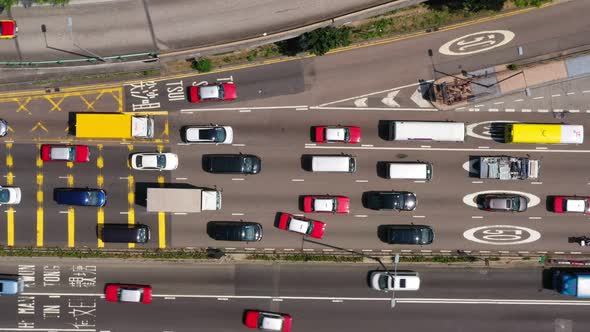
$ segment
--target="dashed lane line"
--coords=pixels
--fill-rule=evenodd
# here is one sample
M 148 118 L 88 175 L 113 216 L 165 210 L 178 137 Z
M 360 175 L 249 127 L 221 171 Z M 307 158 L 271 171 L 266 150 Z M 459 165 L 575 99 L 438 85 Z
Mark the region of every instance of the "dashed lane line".
M 349 150 L 364 150 L 387 151 L 441 151 L 464 152 L 478 152 L 482 150 L 477 148 L 428 148 L 428 149 L 417 147 L 377 147 L 343 146 L 305 146 L 306 149 L 326 149 Z M 538 147 L 534 149 L 486 149 L 486 151 L 497 152 L 533 152 L 540 153 L 538 152 L 549 153 L 590 153 L 590 150 L 580 150 L 574 149 L 568 150 L 558 149 L 552 150 L 545 147 Z M 368 182 L 368 180 L 354 180 L 357 182 Z

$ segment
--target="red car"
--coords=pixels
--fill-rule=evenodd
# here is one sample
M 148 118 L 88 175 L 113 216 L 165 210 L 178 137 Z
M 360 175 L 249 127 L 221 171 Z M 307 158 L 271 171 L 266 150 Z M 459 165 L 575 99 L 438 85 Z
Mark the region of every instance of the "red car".
M 349 198 L 344 196 L 314 195 L 303 196 L 303 211 L 307 213 L 315 212 L 322 213 L 334 213 L 345 214 L 349 213 L 350 202 Z
M 287 314 L 267 312 L 255 310 L 247 310 L 245 316 L 245 325 L 250 328 L 268 331 L 275 331 L 288 332 L 291 330 L 292 322 L 292 317 Z
M 218 84 L 195 86 L 190 86 L 188 89 L 188 97 L 190 102 L 195 103 L 210 101 L 235 100 L 237 97 L 236 88 L 234 83 L 222 83 Z
M 352 126 L 317 126 L 313 128 L 314 142 L 323 143 L 359 143 L 361 139 L 361 131 L 360 127 Z
M 295 216 L 291 214 L 285 213 L 281 213 L 279 219 L 279 223 L 278 228 L 281 229 L 297 233 L 312 236 L 310 237 L 321 239 L 324 235 L 326 224 L 322 222 L 302 217 Z
M 11 39 L 16 37 L 16 33 L 18 32 L 18 28 L 15 21 L 13 20 L 0 20 L 0 39 Z
M 89 162 L 89 147 L 84 145 L 53 145 L 50 144 L 46 145 L 41 145 L 41 159 L 44 161 L 67 161 L 83 163 L 85 162 Z
M 553 202 L 553 212 L 557 213 L 572 212 L 590 214 L 590 197 L 572 196 L 555 196 Z
M 148 304 L 152 302 L 152 290 L 151 286 L 147 285 L 139 285 L 117 284 L 107 284 L 105 290 L 105 297 L 107 301 L 112 302 L 140 303 Z

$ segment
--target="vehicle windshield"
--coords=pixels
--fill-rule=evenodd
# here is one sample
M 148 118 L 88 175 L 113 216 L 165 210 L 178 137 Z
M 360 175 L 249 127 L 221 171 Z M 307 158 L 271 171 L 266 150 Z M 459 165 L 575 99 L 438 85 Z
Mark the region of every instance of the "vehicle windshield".
M 138 239 L 137 237 L 138 242 L 143 243 L 145 243 L 147 240 L 147 230 L 144 228 L 142 228 L 138 230 Z
M 99 192 L 95 191 L 88 191 L 86 197 L 88 206 L 89 205 L 98 205 L 100 201 L 100 197 Z
M 166 164 L 166 156 L 162 154 L 157 156 L 157 167 L 160 168 L 165 168 Z
M 344 139 L 345 141 L 349 141 L 350 139 L 350 130 L 348 128 L 344 128 Z
M 69 154 L 70 160 L 75 160 L 76 158 L 76 149 L 73 147 L 69 147 L 68 150 L 69 150 Z
M 516 197 L 508 200 L 507 204 L 507 208 L 510 209 L 519 210 L 520 206 L 520 200 Z
M 222 85 L 219 85 L 218 87 L 219 95 L 219 99 L 224 99 L 224 95 L 225 93 L 224 89 Z
M 253 162 L 252 158 L 244 158 L 244 164 L 243 162 L 244 171 L 247 172 L 252 172 L 253 166 Z
M 382 289 L 388 289 L 389 287 L 389 282 L 388 282 L 390 277 L 386 274 L 382 274 L 379 279 L 378 282 L 379 288 Z
M 433 238 L 433 233 L 427 228 L 423 228 L 421 229 L 420 230 L 420 237 L 421 243 L 428 244 L 432 242 Z
M 0 189 L 0 203 L 7 203 L 10 199 L 10 193 L 8 189 Z
M 250 241 L 252 241 L 256 239 L 256 227 L 252 225 L 247 225 L 243 227 L 244 235 L 244 239 Z

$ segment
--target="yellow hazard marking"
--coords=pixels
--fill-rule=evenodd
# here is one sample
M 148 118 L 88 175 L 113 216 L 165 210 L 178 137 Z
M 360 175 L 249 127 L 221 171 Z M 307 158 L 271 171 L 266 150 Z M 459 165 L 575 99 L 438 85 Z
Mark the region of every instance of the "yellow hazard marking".
M 73 162 L 69 161 L 67 163 L 66 161 L 66 166 L 69 168 L 73 168 L 74 164 Z
M 34 132 L 35 131 L 39 128 L 40 128 L 46 132 L 48 132 L 48 129 L 39 121 L 30 131 L 30 132 Z
M 68 187 L 73 187 L 74 183 L 74 178 L 73 174 L 68 174 L 67 177 L 67 183 Z
M 63 95 L 57 103 L 56 103 L 51 96 L 45 96 L 45 99 L 50 102 L 53 106 L 49 111 L 50 112 L 52 112 L 56 110 L 60 112 L 62 111 L 60 104 L 64 101 L 66 97 L 64 96 Z
M 87 106 L 87 110 L 92 110 L 96 111 L 95 107 L 94 109 L 94 104 L 103 96 L 104 92 L 105 91 L 100 91 L 97 97 L 91 102 L 90 102 L 82 95 L 80 95 L 80 98 L 84 101 Z
M 98 168 L 101 169 L 104 167 L 104 160 L 102 156 L 103 155 L 99 155 L 96 162 Z
M 44 178 L 42 173 L 37 173 L 36 180 L 37 185 L 40 186 L 43 184 L 43 180 Z
M 33 99 L 31 97 L 27 97 L 24 102 L 21 102 L 19 97 L 18 99 L 12 100 L 17 102 L 19 106 L 17 110 L 16 111 L 18 114 L 20 111 L 24 111 L 30 114 L 32 113 L 27 109 L 26 105 Z
M 36 228 L 36 246 L 38 247 L 42 247 L 44 243 L 44 212 L 42 207 L 38 207 L 36 215 L 37 219 Z
M 159 248 L 166 248 L 166 214 L 163 212 L 158 212 L 158 226 L 159 244 Z
M 11 171 L 7 172 L 6 178 L 7 180 L 7 184 L 8 186 L 12 186 L 14 182 L 14 175 Z
M 98 228 L 100 229 L 104 223 L 104 209 L 103 207 L 99 207 L 97 213 L 97 220 Z M 98 246 L 99 248 L 103 248 L 104 246 L 104 242 L 100 239 L 102 238 L 98 237 Z
M 128 210 L 128 224 L 131 225 L 135 224 L 135 220 L 134 209 L 135 208 L 131 207 Z M 135 243 L 128 243 L 128 248 L 135 248 Z
M 6 157 L 6 163 L 8 167 L 12 167 L 13 165 L 13 158 L 11 154 L 8 154 Z
M 161 184 L 165 183 L 165 177 L 161 175 L 159 177 L 158 175 L 157 181 L 160 185 Z
M 74 242 L 75 236 L 75 211 L 73 207 L 69 207 L 68 210 L 67 218 L 68 226 L 68 247 L 71 247 L 70 248 L 75 246 L 75 240 Z
M 36 159 L 36 165 L 38 168 L 42 168 L 43 164 L 43 160 L 40 157 L 40 150 L 37 154 Z M 40 146 L 41 145 L 37 144 L 38 148 L 40 148 Z
M 169 136 L 169 122 L 167 118 L 165 121 L 165 124 L 164 129 L 161 135 L 160 134 L 161 138 L 163 136 L 167 136 L 165 137 Z
M 14 246 L 14 210 L 11 206 L 7 211 L 7 245 L 10 246 Z
M 164 151 L 165 146 L 163 145 L 157 145 L 157 150 L 160 154 L 161 153 Z
M 104 182 L 104 177 L 102 175 L 98 175 L 97 178 L 97 184 L 98 188 L 103 188 Z
M 44 196 L 43 197 L 43 192 L 42 190 L 38 190 L 36 194 L 37 203 L 40 204 L 44 203 L 43 202 Z

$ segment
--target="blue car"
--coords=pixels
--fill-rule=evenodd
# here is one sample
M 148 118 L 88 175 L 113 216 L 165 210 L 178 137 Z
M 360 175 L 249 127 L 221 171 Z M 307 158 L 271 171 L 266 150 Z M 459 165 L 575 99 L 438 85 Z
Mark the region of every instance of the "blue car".
M 58 204 L 66 205 L 89 206 L 94 206 L 101 207 L 106 204 L 106 192 L 101 189 L 79 188 L 54 188 L 54 201 Z
M 0 295 L 15 295 L 24 291 L 24 282 L 22 278 L 18 277 L 17 279 L 7 278 L 2 277 L 1 279 L 0 277 Z

